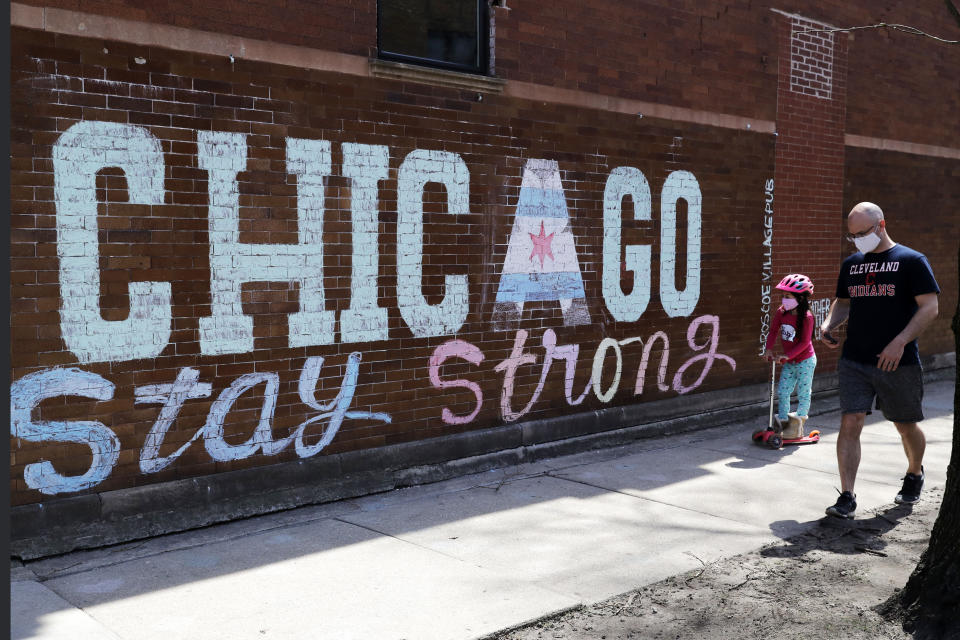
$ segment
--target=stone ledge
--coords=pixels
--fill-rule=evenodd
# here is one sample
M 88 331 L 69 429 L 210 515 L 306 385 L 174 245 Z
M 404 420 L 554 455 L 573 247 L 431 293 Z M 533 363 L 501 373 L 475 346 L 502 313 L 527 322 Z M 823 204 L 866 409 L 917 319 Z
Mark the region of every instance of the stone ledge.
M 370 59 L 369 64 L 369 72 L 372 77 L 407 81 L 448 87 L 484 93 L 502 93 L 507 82 L 503 79 L 492 77 L 446 70 L 404 63 L 374 59 Z

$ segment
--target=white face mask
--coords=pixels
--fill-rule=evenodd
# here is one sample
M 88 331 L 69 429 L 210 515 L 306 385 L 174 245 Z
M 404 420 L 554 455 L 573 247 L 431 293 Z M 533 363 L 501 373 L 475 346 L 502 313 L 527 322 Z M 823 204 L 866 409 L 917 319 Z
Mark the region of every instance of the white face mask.
M 861 253 L 867 253 L 872 251 L 880 244 L 881 240 L 880 236 L 875 232 L 859 238 L 854 238 L 854 244 Z
M 782 300 L 782 305 L 785 310 L 792 310 L 798 306 L 798 302 L 795 298 L 791 297 L 783 297 Z

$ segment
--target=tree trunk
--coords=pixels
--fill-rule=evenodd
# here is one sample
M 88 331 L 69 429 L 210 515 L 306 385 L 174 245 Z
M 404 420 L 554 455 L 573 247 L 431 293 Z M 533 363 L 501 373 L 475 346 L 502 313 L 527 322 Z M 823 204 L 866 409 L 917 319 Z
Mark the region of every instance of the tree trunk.
M 954 404 L 954 426 L 951 458 L 947 471 L 947 478 L 942 505 L 932 531 L 929 544 L 903 590 L 889 600 L 882 610 L 889 618 L 901 618 L 904 630 L 913 633 L 915 640 L 960 640 L 960 366 L 958 366 Z M 960 356 L 960 302 L 953 319 L 956 348 Z

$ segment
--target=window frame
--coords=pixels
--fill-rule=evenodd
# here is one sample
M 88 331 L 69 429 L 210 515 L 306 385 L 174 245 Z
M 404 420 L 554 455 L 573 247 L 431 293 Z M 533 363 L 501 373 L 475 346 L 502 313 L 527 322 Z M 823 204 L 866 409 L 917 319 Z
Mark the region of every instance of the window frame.
M 382 44 L 382 19 L 381 0 L 377 0 L 377 29 L 376 42 L 378 59 L 421 66 L 425 67 L 478 75 L 489 76 L 490 44 L 490 8 L 488 0 L 474 0 L 477 6 L 477 37 L 478 61 L 476 66 L 463 64 L 393 52 L 384 51 Z

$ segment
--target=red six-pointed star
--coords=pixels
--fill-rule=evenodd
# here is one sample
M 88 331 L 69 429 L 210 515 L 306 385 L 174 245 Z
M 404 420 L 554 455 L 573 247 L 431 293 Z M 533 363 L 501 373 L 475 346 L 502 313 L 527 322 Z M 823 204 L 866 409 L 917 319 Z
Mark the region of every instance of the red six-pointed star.
M 528 232 L 533 243 L 533 248 L 529 259 L 532 261 L 536 255 L 540 257 L 542 267 L 544 263 L 544 257 L 547 256 L 554 260 L 551 247 L 552 239 L 555 234 L 545 235 L 544 221 L 541 221 L 541 228 L 538 236 Z

